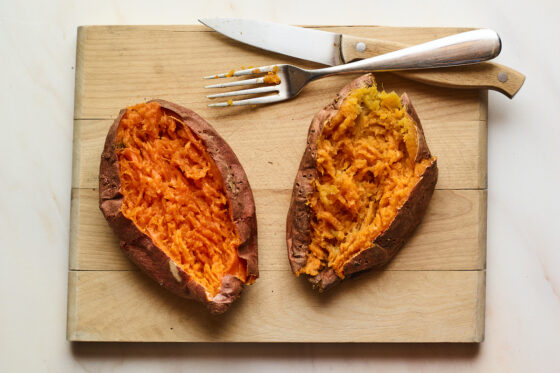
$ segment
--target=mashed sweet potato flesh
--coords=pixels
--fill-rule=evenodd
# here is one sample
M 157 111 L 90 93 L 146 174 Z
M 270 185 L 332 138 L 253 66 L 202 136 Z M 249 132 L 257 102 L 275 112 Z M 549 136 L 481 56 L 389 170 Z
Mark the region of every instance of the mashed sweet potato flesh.
M 238 257 L 237 249 L 240 243 L 239 233 L 233 221 L 220 172 L 200 139 L 176 117 L 164 111 L 157 102 L 150 102 L 127 108 L 118 128 L 115 146 L 118 159 L 123 198 L 122 213 L 134 222 L 137 228 L 146 235 L 195 281 L 204 287 L 209 295 L 214 296 L 219 292 L 224 274 L 232 274 L 245 282 L 247 278 L 245 262 Z
M 343 267 L 354 256 L 372 246 L 374 240 L 389 227 L 431 161 L 426 159 L 416 163 L 417 143 L 416 127 L 396 93 L 379 92 L 374 86 L 356 89 L 347 96 L 338 111 L 324 126 L 318 140 L 316 165 L 319 175 L 314 181 L 314 191 L 308 201 L 312 213 L 311 228 L 311 242 L 308 249 L 306 265 L 298 272 L 314 276 L 327 267 L 332 268 L 340 278 L 344 278 Z

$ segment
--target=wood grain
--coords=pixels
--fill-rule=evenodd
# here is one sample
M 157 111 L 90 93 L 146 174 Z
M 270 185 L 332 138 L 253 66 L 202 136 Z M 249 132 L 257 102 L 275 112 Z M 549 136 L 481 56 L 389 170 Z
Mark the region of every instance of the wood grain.
M 327 294 L 317 295 L 305 280 L 296 278 L 289 270 L 285 241 L 285 222 L 293 181 L 305 143 L 308 126 L 312 117 L 352 76 L 338 76 L 311 83 L 297 99 L 281 104 L 248 108 L 210 109 L 201 77 L 235 68 L 287 62 L 309 67 L 318 65 L 280 56 L 240 44 L 198 26 L 95 26 L 79 28 L 77 51 L 67 336 L 72 341 L 141 341 L 382 342 L 480 342 L 484 336 L 484 309 L 486 240 L 487 134 L 487 93 L 483 91 L 436 88 L 389 74 L 375 74 L 381 88 L 409 93 L 423 122 L 429 146 L 438 159 L 440 178 L 426 217 L 407 245 L 383 271 L 370 272 L 349 281 Z M 244 166 L 254 191 L 259 225 L 259 259 L 261 278 L 247 289 L 236 305 L 221 318 L 210 317 L 201 305 L 169 295 L 131 265 L 118 248 L 118 242 L 100 213 L 98 206 L 98 170 L 101 150 L 109 127 L 121 108 L 152 98 L 168 99 L 191 108 L 207 119 L 229 143 Z M 440 29 L 369 27 L 320 27 L 326 30 L 359 36 L 412 44 L 463 31 L 457 28 Z
M 480 270 L 485 268 L 485 227 L 480 224 L 480 220 L 485 220 L 486 207 L 486 190 L 436 190 L 423 222 L 408 243 L 389 265 L 386 269 L 405 270 Z M 135 270 L 135 266 L 121 253 L 117 239 L 103 217 L 98 207 L 98 189 L 73 189 L 72 203 L 78 210 L 73 218 L 81 221 L 74 234 L 79 238 L 72 241 L 70 270 Z M 263 270 L 289 270 L 289 264 L 287 259 L 284 227 L 291 195 L 290 190 L 254 190 L 259 228 L 259 268 Z
M 244 67 L 295 62 L 299 65 L 312 68 L 320 65 L 267 52 L 241 44 L 225 37 L 198 27 L 132 27 L 84 27 L 79 29 L 77 64 L 82 64 L 76 72 L 81 74 L 76 85 L 75 119 L 107 119 L 116 117 L 121 108 L 150 98 L 161 98 L 187 105 L 193 110 L 201 114 L 211 123 L 224 118 L 246 120 L 248 112 L 253 120 L 274 118 L 279 121 L 303 119 L 306 126 L 314 114 L 332 98 L 333 92 L 337 92 L 351 79 L 351 75 L 330 77 L 310 84 L 296 100 L 268 106 L 260 106 L 255 109 L 244 107 L 217 109 L 207 109 L 209 90 L 203 88 L 206 83 L 201 77 Z M 387 74 L 378 74 L 378 78 L 387 90 L 407 91 L 423 119 L 478 120 L 479 95 L 477 91 L 444 89 L 427 86 Z M 430 40 L 435 34 L 431 31 L 418 31 L 413 40 Z M 332 31 L 361 33 L 358 28 L 336 28 Z M 439 110 L 430 110 L 436 104 Z
M 251 119 L 243 120 L 221 119 L 211 123 L 231 146 L 246 170 L 250 184 L 255 189 L 291 189 L 304 148 L 309 124 L 307 120 L 287 120 L 280 125 L 276 120 L 259 120 Z M 478 189 L 487 187 L 486 146 L 486 138 L 487 130 L 485 121 L 459 121 L 451 122 L 435 120 L 425 120 L 423 125 L 431 152 L 438 157 L 439 176 L 437 189 Z M 75 120 L 75 132 L 80 134 L 75 146 L 73 188 L 97 188 L 100 157 L 107 132 L 112 123 L 112 120 Z
M 184 300 L 166 292 L 140 272 L 130 271 L 71 271 L 69 275 L 69 284 L 73 292 L 68 312 L 68 338 L 72 340 L 93 341 L 171 341 L 196 342 L 480 342 L 482 337 L 483 319 L 479 318 L 480 301 L 483 297 L 485 271 L 391 271 L 371 272 L 344 283 L 335 291 L 319 295 L 313 293 L 307 283 L 283 271 L 263 271 L 261 277 L 224 316 L 214 317 L 193 301 Z

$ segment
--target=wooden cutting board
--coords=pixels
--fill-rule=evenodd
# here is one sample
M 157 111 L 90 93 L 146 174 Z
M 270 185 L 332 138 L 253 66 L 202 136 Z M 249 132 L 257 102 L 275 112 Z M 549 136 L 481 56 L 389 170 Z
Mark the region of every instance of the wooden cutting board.
M 438 158 L 439 180 L 426 216 L 411 240 L 385 269 L 361 275 L 324 294 L 315 293 L 307 281 L 295 277 L 290 271 L 286 253 L 285 222 L 293 182 L 305 144 L 308 126 L 314 114 L 330 101 L 341 87 L 356 76 L 339 76 L 327 78 L 308 85 L 296 100 L 268 106 L 209 108 L 202 77 L 250 65 L 257 66 L 279 63 L 293 63 L 312 68 L 319 65 L 269 53 L 235 42 L 200 26 L 93 26 L 79 28 L 77 49 L 67 339 L 75 341 L 301 342 L 481 342 L 484 337 L 487 160 L 487 95 L 485 91 L 448 89 L 424 85 L 388 74 L 376 74 L 379 85 L 399 93 L 408 92 L 422 120 L 430 149 Z M 120 109 L 153 98 L 162 98 L 189 107 L 207 119 L 229 143 L 243 164 L 254 192 L 258 219 L 260 279 L 251 286 L 225 315 L 213 317 L 199 304 L 171 295 L 134 267 L 120 251 L 117 240 L 100 213 L 98 206 L 98 172 L 100 156 L 107 131 Z M 466 30 L 455 28 L 319 27 L 329 31 L 414 44 Z

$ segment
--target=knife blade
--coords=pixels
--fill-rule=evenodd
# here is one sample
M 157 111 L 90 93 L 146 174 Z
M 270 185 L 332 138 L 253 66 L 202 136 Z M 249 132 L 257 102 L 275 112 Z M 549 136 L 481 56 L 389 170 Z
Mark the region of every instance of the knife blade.
M 347 63 L 356 60 L 371 57 L 404 48 L 410 45 L 391 41 L 365 38 L 302 27 L 292 26 L 262 21 L 230 18 L 215 18 L 213 19 L 199 19 L 201 23 L 228 37 L 243 43 L 269 51 L 278 53 L 331 66 Z M 407 78 L 432 85 L 459 88 L 482 89 L 490 89 L 498 91 L 511 98 L 519 91 L 525 79 L 524 75 L 506 66 L 490 62 L 486 62 L 475 65 L 416 71 L 399 71 L 394 73 Z
M 268 22 L 227 18 L 203 19 L 198 21 L 232 39 L 266 50 L 290 56 L 331 66 L 345 63 L 340 57 L 340 45 L 341 35 L 334 33 L 311 29 L 303 29 L 299 27 L 272 23 Z

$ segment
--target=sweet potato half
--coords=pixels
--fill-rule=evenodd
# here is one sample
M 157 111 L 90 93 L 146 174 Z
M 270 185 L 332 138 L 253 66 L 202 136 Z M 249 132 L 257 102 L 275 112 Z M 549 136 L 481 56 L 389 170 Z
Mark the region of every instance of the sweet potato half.
M 296 275 L 305 275 L 321 291 L 328 289 L 349 276 L 361 271 L 385 265 L 404 244 L 422 219 L 436 184 L 438 171 L 435 157 L 430 154 L 419 119 L 407 95 L 378 91 L 372 74 L 367 74 L 353 81 L 343 88 L 334 100 L 314 117 L 310 126 L 306 148 L 295 180 L 291 203 L 287 219 L 287 247 L 291 268 Z
M 134 263 L 163 287 L 182 297 L 196 300 L 205 304 L 212 314 L 224 313 L 240 294 L 244 285 L 252 283 L 258 276 L 257 249 L 257 228 L 253 195 L 244 170 L 230 147 L 207 122 L 191 110 L 163 100 L 156 100 L 123 109 L 119 114 L 108 133 L 101 158 L 99 180 L 99 201 L 101 211 L 121 241 L 121 248 Z

